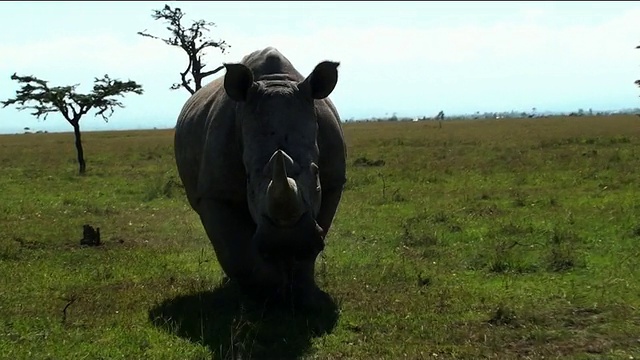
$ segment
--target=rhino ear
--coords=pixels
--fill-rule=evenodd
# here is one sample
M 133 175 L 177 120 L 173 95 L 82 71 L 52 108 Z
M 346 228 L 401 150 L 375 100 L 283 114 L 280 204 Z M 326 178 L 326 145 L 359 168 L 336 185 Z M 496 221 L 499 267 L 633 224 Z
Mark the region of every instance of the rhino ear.
M 325 99 L 333 91 L 337 83 L 338 77 L 337 67 L 338 68 L 340 62 L 323 61 L 316 66 L 311 74 L 303 81 L 299 84 L 299 88 L 303 91 L 307 92 L 314 99 Z
M 249 90 L 253 84 L 253 73 L 249 68 L 242 64 L 229 64 L 225 63 L 226 73 L 224 79 L 224 88 L 228 96 L 232 99 L 239 102 L 245 101 Z

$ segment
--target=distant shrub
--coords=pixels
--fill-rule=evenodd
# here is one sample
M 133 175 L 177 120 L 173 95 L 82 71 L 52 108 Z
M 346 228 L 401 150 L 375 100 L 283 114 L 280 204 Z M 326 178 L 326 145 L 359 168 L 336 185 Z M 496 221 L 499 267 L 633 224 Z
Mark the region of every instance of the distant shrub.
M 144 201 L 151 201 L 155 199 L 162 198 L 170 198 L 174 196 L 176 189 L 183 188 L 182 184 L 179 181 L 175 180 L 173 176 L 161 176 L 157 177 L 153 177 L 145 193 L 144 197 Z
M 365 157 L 361 157 L 354 160 L 353 164 L 354 166 L 369 167 L 377 167 L 382 166 L 385 164 L 384 160 L 379 159 L 377 160 L 372 160 L 368 159 Z

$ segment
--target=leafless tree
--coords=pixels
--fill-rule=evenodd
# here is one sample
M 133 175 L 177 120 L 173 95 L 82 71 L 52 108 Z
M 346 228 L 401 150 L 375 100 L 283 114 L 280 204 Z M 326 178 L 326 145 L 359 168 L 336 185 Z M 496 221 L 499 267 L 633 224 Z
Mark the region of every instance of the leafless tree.
M 168 45 L 179 47 L 187 54 L 189 62 L 185 70 L 180 73 L 182 82 L 171 85 L 171 89 L 176 90 L 183 87 L 192 95 L 202 87 L 202 80 L 206 77 L 215 74 L 224 68 L 223 64 L 210 71 L 203 71 L 206 65 L 202 62 L 202 58 L 205 54 L 205 49 L 210 48 L 218 48 L 223 54 L 229 46 L 224 40 L 214 41 L 205 36 L 205 32 L 209 32 L 209 27 L 216 25 L 212 22 L 207 22 L 203 20 L 193 21 L 189 28 L 182 24 L 182 19 L 186 14 L 179 8 L 172 9 L 170 6 L 165 4 L 164 8 L 160 10 L 153 10 L 152 18 L 156 20 L 163 20 L 168 23 L 167 30 L 171 31 L 171 36 L 167 38 L 161 38 L 148 33 L 145 30 L 136 34 L 155 39 L 161 40 Z

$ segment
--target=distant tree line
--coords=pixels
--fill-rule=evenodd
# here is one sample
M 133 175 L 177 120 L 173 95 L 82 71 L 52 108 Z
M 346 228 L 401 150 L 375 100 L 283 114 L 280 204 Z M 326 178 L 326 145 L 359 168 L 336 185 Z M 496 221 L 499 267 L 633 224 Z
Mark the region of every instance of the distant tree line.
M 631 109 L 599 111 L 579 109 L 569 112 L 540 112 L 532 113 L 523 111 L 487 112 L 482 113 L 478 112 L 470 114 L 459 114 L 449 115 L 445 118 L 449 120 L 490 119 L 511 119 L 534 118 L 542 118 L 554 116 L 568 116 L 572 117 L 591 116 L 631 115 L 640 113 L 640 108 L 629 108 Z M 439 121 L 446 120 L 439 114 L 432 117 L 422 116 L 413 117 L 403 116 L 399 116 L 395 113 L 391 116 L 363 118 L 350 118 L 346 122 L 378 122 L 387 121 L 391 122 L 414 121 Z

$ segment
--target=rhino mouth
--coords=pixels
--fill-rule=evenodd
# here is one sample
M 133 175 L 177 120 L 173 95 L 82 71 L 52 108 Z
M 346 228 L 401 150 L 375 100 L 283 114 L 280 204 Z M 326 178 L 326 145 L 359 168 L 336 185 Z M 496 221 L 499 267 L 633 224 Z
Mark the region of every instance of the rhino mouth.
M 261 227 L 256 231 L 256 243 L 258 247 L 258 252 L 264 260 L 270 263 L 276 263 L 296 261 L 314 261 L 318 254 L 324 250 L 324 240 L 322 234 L 322 230 L 315 221 L 309 212 L 305 212 L 296 222 L 291 225 L 282 226 L 277 224 L 271 220 L 265 221 Z
M 275 228 L 281 229 L 283 231 L 299 228 L 304 220 L 304 217 L 307 216 L 308 212 L 306 212 L 301 215 L 296 214 L 292 214 L 288 216 L 284 215 L 279 217 L 275 219 L 269 216 L 263 216 L 264 222 L 269 224 L 270 227 Z

